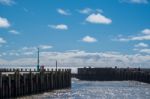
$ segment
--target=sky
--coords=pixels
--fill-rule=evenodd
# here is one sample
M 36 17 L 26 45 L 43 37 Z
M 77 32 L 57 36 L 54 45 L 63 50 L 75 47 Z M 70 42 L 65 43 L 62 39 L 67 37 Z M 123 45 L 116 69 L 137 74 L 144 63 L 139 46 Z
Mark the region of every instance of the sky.
M 121 67 L 134 67 L 149 68 L 150 66 L 150 1 L 148 0 L 0 0 L 0 66 L 8 65 L 12 66 L 23 65 L 37 65 L 37 48 L 40 48 L 40 65 L 54 65 L 57 59 L 59 66 L 78 67 L 90 66 L 95 67 L 112 67 L 116 66 Z

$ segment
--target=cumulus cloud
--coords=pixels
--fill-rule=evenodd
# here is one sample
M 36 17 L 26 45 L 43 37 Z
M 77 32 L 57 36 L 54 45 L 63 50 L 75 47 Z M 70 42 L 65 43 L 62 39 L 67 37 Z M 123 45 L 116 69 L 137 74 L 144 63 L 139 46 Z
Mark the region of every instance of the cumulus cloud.
M 135 44 L 135 47 L 148 47 L 148 44 L 141 42 L 142 43 Z
M 93 12 L 97 12 L 102 13 L 104 11 L 100 9 L 98 9 L 94 10 L 90 8 L 85 8 L 77 11 L 82 14 L 89 14 Z
M 47 26 L 54 29 L 63 30 L 68 30 L 68 26 L 64 24 L 60 24 L 56 25 L 49 25 Z
M 6 18 L 0 17 L 0 28 L 6 28 L 10 27 L 10 23 L 9 22 Z
M 39 47 L 40 51 L 45 51 L 54 47 L 50 45 L 40 45 L 36 46 L 25 46 L 21 48 L 14 50 L 7 51 L 7 53 L 5 51 L 5 55 L 3 53 L 2 56 L 5 56 L 7 54 L 7 55 L 14 56 L 21 56 L 19 57 L 28 56 L 32 56 L 37 54 L 38 49 Z M 0 38 L 0 43 L 6 43 L 6 41 L 4 41 L 2 42 Z
M 148 0 L 122 0 L 120 1 L 130 3 L 141 4 L 147 4 L 148 2 Z
M 16 30 L 10 30 L 9 32 L 12 34 L 17 35 L 21 33 Z
M 97 42 L 97 39 L 93 37 L 89 36 L 86 36 L 82 38 L 82 41 L 85 42 L 90 43 Z
M 147 29 L 142 30 L 142 33 L 148 35 L 150 35 L 150 29 L 147 28 Z
M 61 8 L 57 9 L 57 12 L 62 15 L 71 15 L 69 12 L 69 10 L 59 9 Z
M 39 48 L 42 49 L 50 49 L 54 47 L 50 45 L 49 45 L 39 45 Z
M 89 15 L 86 19 L 87 22 L 98 24 L 111 24 L 112 22 L 112 20 L 111 19 L 104 16 L 100 13 L 95 14 L 94 12 L 93 14 Z
M 86 9 L 79 10 L 79 13 L 86 14 L 88 14 L 92 12 L 93 10 L 89 8 L 84 8 Z
M 139 52 L 150 54 L 150 49 L 140 49 Z
M 13 56 L 19 56 L 20 54 L 16 52 L 11 52 L 9 53 L 8 54 L 8 55 Z
M 97 67 L 116 67 L 114 66 L 123 67 L 140 67 L 138 66 L 145 67 L 149 67 L 150 65 L 149 66 L 150 59 L 150 55 L 132 54 L 131 55 L 118 53 L 119 52 L 97 52 L 93 53 L 84 51 L 76 50 L 74 51 L 56 52 L 40 52 L 40 64 L 45 65 L 53 66 L 55 65 L 55 61 L 58 60 L 58 66 L 63 67 L 61 66 L 76 67 L 82 67 L 86 66 Z M 12 60 L 7 61 L 9 60 L 0 59 L 0 64 L 14 64 L 14 65 L 18 64 L 22 65 L 29 64 L 36 65 L 36 60 L 37 60 L 36 56 L 34 57 L 27 57 L 29 58 L 24 57 Z M 33 56 L 32 54 L 31 56 Z
M 146 29 L 142 30 L 140 34 L 132 36 L 124 37 L 120 36 L 122 37 L 119 36 L 116 40 L 123 41 L 137 41 L 150 40 L 150 33 L 149 29 Z
M 14 0 L 0 0 L 0 3 L 4 5 L 8 5 L 9 6 L 15 4 Z
M 6 40 L 1 37 L 0 38 L 0 45 L 6 43 Z

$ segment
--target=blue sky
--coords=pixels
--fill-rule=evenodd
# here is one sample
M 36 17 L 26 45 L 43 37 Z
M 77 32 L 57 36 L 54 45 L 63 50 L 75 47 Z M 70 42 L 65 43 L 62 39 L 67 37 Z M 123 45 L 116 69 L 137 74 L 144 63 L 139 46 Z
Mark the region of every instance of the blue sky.
M 18 61 L 24 61 L 19 64 L 36 64 L 36 48 L 39 47 L 41 52 L 41 56 L 42 64 L 51 64 L 55 59 L 60 60 L 62 64 L 69 65 L 73 64 L 78 66 L 82 66 L 83 64 L 97 66 L 101 65 L 106 66 L 112 66 L 116 65 L 123 66 L 128 66 L 132 65 L 137 66 L 149 67 L 148 64 L 150 61 L 150 12 L 150 0 L 0 0 L 0 64 L 18 64 Z M 107 62 L 110 61 L 110 64 Z

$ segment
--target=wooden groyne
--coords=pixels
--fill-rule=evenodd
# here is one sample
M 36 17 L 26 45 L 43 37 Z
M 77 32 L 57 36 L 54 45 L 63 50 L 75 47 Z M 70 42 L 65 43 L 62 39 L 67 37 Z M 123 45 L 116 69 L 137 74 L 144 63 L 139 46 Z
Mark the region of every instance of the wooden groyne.
M 0 99 L 5 99 L 17 97 L 28 95 L 36 94 L 44 92 L 51 91 L 57 89 L 70 88 L 71 86 L 71 71 L 70 69 L 66 69 L 50 70 L 49 69 L 45 70 L 41 70 L 40 72 L 36 72 L 34 69 L 33 72 L 30 68 L 30 70 L 24 69 L 26 70 L 20 69 L 0 69 Z
M 130 80 L 137 81 L 141 82 L 148 83 L 150 84 L 150 69 L 146 69 L 134 68 L 78 68 L 78 74 L 74 75 L 75 76 L 79 79 L 81 80 L 96 81 L 96 80 L 101 81 L 117 81 Z

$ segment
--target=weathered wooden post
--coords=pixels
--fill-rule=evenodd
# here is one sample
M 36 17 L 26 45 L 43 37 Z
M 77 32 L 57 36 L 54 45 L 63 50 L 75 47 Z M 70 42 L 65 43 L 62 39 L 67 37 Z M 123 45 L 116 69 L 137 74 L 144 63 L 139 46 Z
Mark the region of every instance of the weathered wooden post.
M 52 68 L 51 75 L 51 87 L 53 91 L 54 88 L 54 72 Z
M 33 93 L 33 75 L 31 71 L 31 70 L 30 68 L 29 77 L 29 83 L 30 93 Z
M 48 75 L 49 77 L 48 73 L 45 73 L 45 78 L 46 82 L 44 83 L 46 83 L 45 88 L 46 86 L 45 90 L 48 91 L 48 86 L 49 88 L 48 83 L 49 85 Z
M 11 86 L 11 82 L 12 84 L 11 79 L 12 78 L 10 74 L 8 76 L 8 85 L 9 89 L 8 87 L 9 91 L 8 94 L 10 95 L 8 96 L 10 99 L 12 91 Z
M 53 89 L 56 89 L 56 73 L 57 72 L 53 71 Z
M 71 69 L 69 69 L 69 88 L 71 88 Z
M 2 73 L 0 71 L 0 92 L 1 90 L 0 95 L 0 99 L 2 98 L 2 92 L 3 94 L 2 85 Z
M 15 95 L 16 97 L 19 96 L 20 90 L 20 76 L 18 68 L 15 72 L 15 86 L 16 94 Z
M 36 87 L 36 93 L 40 92 L 39 91 L 39 73 L 38 73 L 34 76 L 36 76 L 36 83 L 35 81 Z
M 64 88 L 64 83 L 65 79 L 64 76 L 65 78 L 64 74 L 65 76 L 64 72 L 65 73 L 63 68 L 62 73 L 62 88 Z
M 50 71 L 48 69 L 47 78 L 47 86 L 48 90 L 47 88 L 48 92 L 51 88 L 50 87 L 51 82 L 50 81 Z
M 6 79 L 7 81 L 7 76 L 3 74 L 2 77 L 2 91 L 3 89 L 2 93 L 3 91 L 2 95 L 3 93 L 2 97 L 5 98 L 6 98 L 7 94 L 6 96 L 7 92 L 7 85 L 6 87 L 7 84 Z
M 54 89 L 53 88 L 53 71 L 50 71 L 49 77 L 50 83 L 50 90 Z
M 40 71 L 40 92 L 41 92 L 45 89 L 43 88 L 44 82 L 44 70 L 42 68 Z
M 20 96 L 23 96 L 23 76 L 20 72 Z

